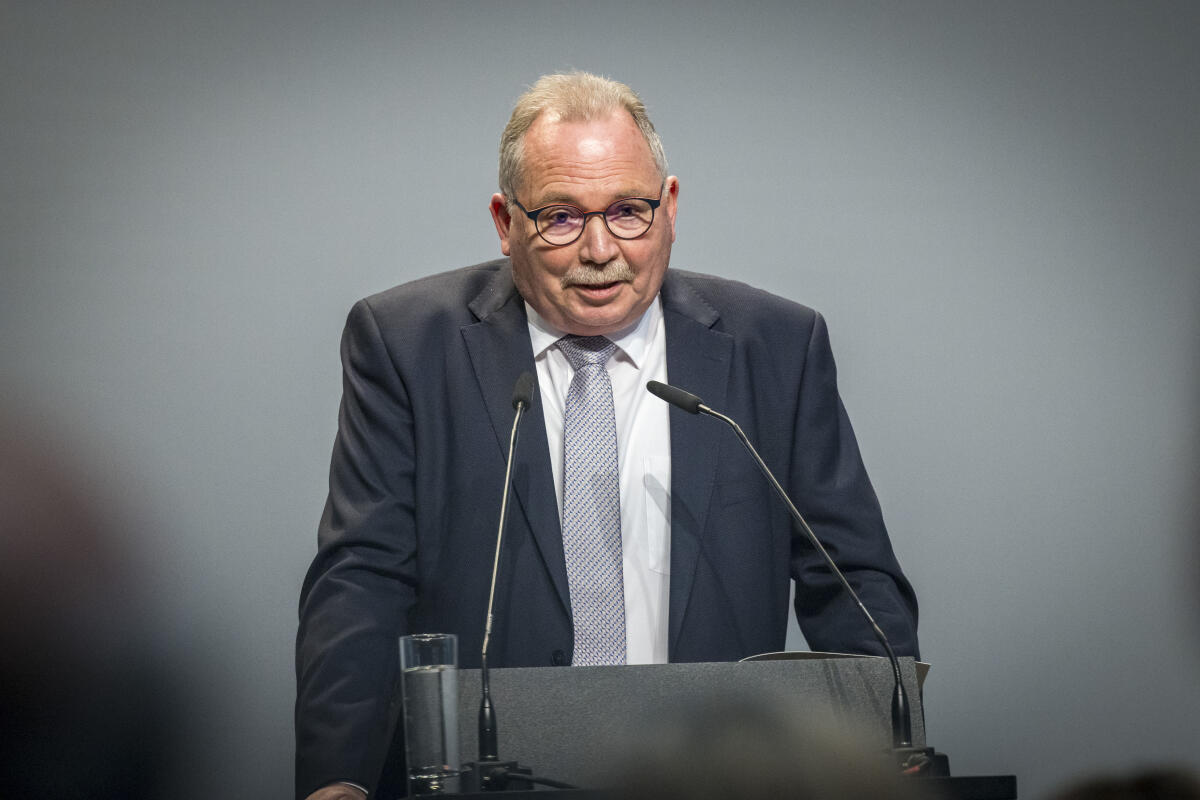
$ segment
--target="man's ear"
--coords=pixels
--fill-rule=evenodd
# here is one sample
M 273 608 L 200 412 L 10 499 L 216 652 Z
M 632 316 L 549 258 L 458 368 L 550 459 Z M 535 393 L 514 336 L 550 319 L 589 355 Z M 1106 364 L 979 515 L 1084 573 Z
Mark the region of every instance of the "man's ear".
M 512 222 L 505 196 L 499 193 L 491 195 L 490 210 L 500 241 L 501 252 L 506 256 L 510 255 L 510 249 L 508 237 Z
M 679 187 L 679 182 L 677 176 L 670 176 L 666 179 L 664 204 L 666 213 L 669 220 L 671 235 L 671 242 L 675 243 L 675 225 L 677 210 Z

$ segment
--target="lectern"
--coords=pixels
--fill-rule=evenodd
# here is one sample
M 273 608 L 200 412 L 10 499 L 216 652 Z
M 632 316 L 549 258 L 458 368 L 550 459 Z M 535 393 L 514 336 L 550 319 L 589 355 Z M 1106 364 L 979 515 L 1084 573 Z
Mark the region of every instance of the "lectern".
M 873 657 L 829 658 L 722 663 L 493 669 L 490 673 L 491 694 L 498 714 L 500 755 L 505 761 L 518 761 L 538 774 L 591 790 L 607 784 L 625 749 L 628 731 L 653 708 L 683 708 L 706 697 L 745 698 L 747 702 L 784 703 L 801 708 L 818 719 L 855 732 L 863 742 L 883 750 L 891 746 L 892 671 L 886 659 Z M 931 781 L 931 796 L 1005 800 L 1016 797 L 1014 777 L 973 778 Z M 477 721 L 480 686 L 479 670 L 460 670 L 459 719 L 462 758 L 473 761 L 477 752 Z M 925 745 L 923 710 L 914 659 L 900 658 L 902 677 L 911 702 L 913 745 Z
M 813 716 L 858 731 L 881 749 L 890 746 L 892 675 L 887 660 L 880 658 L 832 658 L 820 660 L 613 666 L 494 669 L 490 672 L 491 694 L 498 713 L 501 757 L 530 766 L 538 773 L 589 789 L 601 785 L 623 751 L 624 736 L 650 709 L 685 708 L 707 697 L 722 696 L 774 704 L 785 702 L 812 712 Z M 480 679 L 478 670 L 461 670 L 458 713 L 463 758 L 473 759 L 477 749 L 477 725 Z M 925 735 L 913 658 L 901 660 L 902 673 L 913 707 L 913 736 L 915 745 L 924 745 Z

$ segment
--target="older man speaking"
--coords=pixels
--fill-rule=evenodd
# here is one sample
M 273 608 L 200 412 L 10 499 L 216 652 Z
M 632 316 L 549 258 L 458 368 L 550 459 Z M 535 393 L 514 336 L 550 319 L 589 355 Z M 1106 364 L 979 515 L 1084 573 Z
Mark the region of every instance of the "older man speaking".
M 796 580 L 795 612 L 809 645 L 820 650 L 878 653 L 873 634 L 727 429 L 673 410 L 643 389 L 649 379 L 678 384 L 739 420 L 900 653 L 917 655 L 916 598 L 894 555 L 838 389 L 825 323 L 814 310 L 734 281 L 668 268 L 681 189 L 641 100 L 624 84 L 583 73 L 544 76 L 519 99 L 501 139 L 499 189 L 489 206 L 504 258 L 411 282 L 362 300 L 350 312 L 343 339 L 344 390 L 317 555 L 303 585 L 297 653 L 297 795 L 356 799 L 379 780 L 394 722 L 388 711 L 398 670 L 397 637 L 414 631 L 457 633 L 465 666 L 478 666 L 515 380 L 525 370 L 538 376 L 533 406 L 514 457 L 514 504 L 506 537 L 489 662 L 507 667 L 733 660 L 785 647 L 790 580 Z

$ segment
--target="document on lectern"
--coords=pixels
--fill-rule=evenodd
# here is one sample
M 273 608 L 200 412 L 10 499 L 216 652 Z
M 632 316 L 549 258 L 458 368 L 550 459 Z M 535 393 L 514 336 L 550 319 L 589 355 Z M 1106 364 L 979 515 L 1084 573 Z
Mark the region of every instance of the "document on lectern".
M 777 651 L 757 654 L 741 659 L 741 662 L 784 660 L 813 660 L 842 658 L 847 659 L 877 659 L 886 660 L 885 656 L 878 656 L 859 654 L 806 651 Z M 915 661 L 915 666 L 919 690 L 923 690 L 924 681 L 930 669 L 930 663 Z

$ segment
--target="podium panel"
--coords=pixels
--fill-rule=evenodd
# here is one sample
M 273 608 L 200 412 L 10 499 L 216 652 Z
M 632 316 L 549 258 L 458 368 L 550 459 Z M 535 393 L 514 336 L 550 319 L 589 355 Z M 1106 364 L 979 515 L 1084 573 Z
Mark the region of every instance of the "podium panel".
M 497 712 L 500 757 L 505 760 L 515 760 L 541 774 L 585 788 L 602 787 L 640 723 L 656 710 L 683 709 L 710 698 L 774 704 L 786 703 L 820 722 L 855 732 L 868 746 L 884 749 L 891 746 L 891 701 L 893 682 L 890 664 L 883 658 L 863 657 L 749 662 L 580 667 L 511 668 L 490 670 L 491 695 Z M 479 670 L 460 670 L 459 717 L 461 752 L 465 761 L 477 757 L 477 724 L 480 695 Z M 900 658 L 903 680 L 912 706 L 914 746 L 925 745 L 923 711 L 913 658 Z

